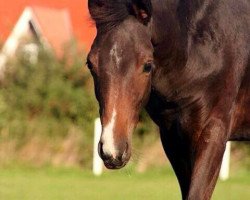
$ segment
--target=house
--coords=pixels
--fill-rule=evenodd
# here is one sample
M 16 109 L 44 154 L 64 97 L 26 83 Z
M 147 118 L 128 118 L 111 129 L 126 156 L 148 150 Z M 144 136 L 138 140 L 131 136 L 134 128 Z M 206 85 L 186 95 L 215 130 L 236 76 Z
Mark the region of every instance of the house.
M 16 50 L 22 41 L 27 38 L 31 40 L 37 39 L 45 46 L 47 46 L 54 50 L 55 54 L 59 57 L 63 54 L 63 46 L 73 38 L 72 27 L 69 12 L 65 9 L 54 9 L 42 7 L 26 7 L 20 17 L 9 36 L 4 43 L 2 50 L 3 53 L 9 56 L 13 56 Z
M 9 0 L 7 1 L 0 1 L 0 42 L 2 45 L 0 56 L 0 75 L 4 68 L 7 58 L 15 55 L 18 46 L 22 45 L 23 40 L 28 38 L 32 40 L 35 38 L 45 46 L 53 50 L 58 57 L 62 56 L 66 44 L 70 42 L 73 38 L 77 40 L 79 49 L 89 50 L 94 37 L 96 33 L 95 27 L 93 25 L 88 12 L 87 5 L 87 0 L 65 0 L 61 1 L 41 0 Z M 34 56 L 36 53 L 36 45 L 31 42 L 22 47 L 27 51 L 31 51 Z
M 87 50 L 89 50 L 96 32 L 95 28 L 90 18 L 87 5 L 88 0 L 61 0 L 57 1 L 45 0 L 8 0 L 6 1 L 0 1 L 0 41 L 4 42 L 7 39 L 17 22 L 26 7 L 42 7 L 61 10 L 64 9 L 69 13 L 70 21 L 71 19 L 72 29 L 74 36 L 81 45 L 81 46 Z

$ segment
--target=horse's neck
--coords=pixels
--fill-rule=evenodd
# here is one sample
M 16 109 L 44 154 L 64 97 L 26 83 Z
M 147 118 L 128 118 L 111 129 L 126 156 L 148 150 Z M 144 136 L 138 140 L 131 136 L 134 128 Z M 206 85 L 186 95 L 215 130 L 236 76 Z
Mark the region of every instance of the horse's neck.
M 154 10 L 152 24 L 152 42 L 155 47 L 155 60 L 158 61 L 160 66 L 167 66 L 169 63 L 169 59 L 174 59 L 177 55 L 179 60 L 184 59 L 186 52 L 186 48 L 187 44 L 186 33 L 185 27 L 183 27 L 182 16 L 178 16 L 178 12 L 176 12 L 179 6 L 178 1 L 174 0 L 165 1 L 161 0 L 154 0 L 153 2 Z
M 187 49 L 187 36 L 189 31 L 195 29 L 195 25 L 198 21 L 202 19 L 209 9 L 217 5 L 217 0 L 152 0 L 153 8 L 152 33 L 152 41 L 155 46 L 159 46 L 156 49 L 156 53 L 161 54 L 158 50 L 159 48 L 162 52 L 163 48 L 165 52 L 165 58 L 167 59 L 166 55 L 171 55 L 172 58 L 174 56 L 170 53 L 180 56 L 181 52 L 183 55 L 187 54 L 184 49 Z
M 184 67 L 186 61 L 187 49 L 187 40 L 181 24 L 180 19 L 176 11 L 178 7 L 178 2 L 174 0 L 170 1 L 164 1 L 157 0 L 153 1 L 154 5 L 154 10 L 152 24 L 152 42 L 155 47 L 154 55 L 156 67 L 156 72 L 153 78 L 153 86 L 154 86 L 161 91 L 161 86 L 168 89 L 164 89 L 164 93 L 170 93 L 175 92 L 170 88 L 171 84 L 167 84 L 168 80 L 172 82 L 171 77 Z
M 203 7 L 203 0 L 192 0 L 194 1 L 182 0 L 177 1 L 175 0 L 170 0 L 166 1 L 160 0 L 154 0 L 153 2 L 154 10 L 152 24 L 152 41 L 155 46 L 155 54 L 154 52 L 156 66 L 156 70 L 153 79 L 152 83 L 154 88 L 155 88 L 166 97 L 171 98 L 168 100 L 175 100 L 175 96 L 177 95 L 180 90 L 183 90 L 183 85 L 192 84 L 191 81 L 194 81 L 193 77 L 189 77 L 185 70 L 188 57 L 188 31 L 190 23 L 187 22 L 187 20 L 194 20 L 199 11 Z M 190 14 L 191 10 L 193 11 L 192 16 Z

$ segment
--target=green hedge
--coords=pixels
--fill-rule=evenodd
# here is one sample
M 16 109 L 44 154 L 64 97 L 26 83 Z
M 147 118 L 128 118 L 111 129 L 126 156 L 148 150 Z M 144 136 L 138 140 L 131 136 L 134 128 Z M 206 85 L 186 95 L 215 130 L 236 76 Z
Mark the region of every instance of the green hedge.
M 67 56 L 59 61 L 50 54 L 43 50 L 41 50 L 38 56 L 38 60 L 36 63 L 32 63 L 26 58 L 25 54 L 21 54 L 7 66 L 7 71 L 1 89 L 1 104 L 0 108 L 1 115 L 0 126 L 3 127 L 7 124 L 18 119 L 21 123 L 25 120 L 31 121 L 36 119 L 48 121 L 48 123 L 57 122 L 61 124 L 66 124 L 71 123 L 83 127 L 87 134 L 92 129 L 93 118 L 97 116 L 97 107 L 93 92 L 92 91 L 89 86 L 92 83 L 90 75 L 86 69 L 85 69 L 83 56 L 76 56 L 67 58 Z M 65 131 L 54 131 L 53 134 L 65 135 Z M 26 134 L 25 132 L 19 133 L 23 131 L 18 128 L 18 134 Z M 53 133 L 48 132 L 49 135 Z

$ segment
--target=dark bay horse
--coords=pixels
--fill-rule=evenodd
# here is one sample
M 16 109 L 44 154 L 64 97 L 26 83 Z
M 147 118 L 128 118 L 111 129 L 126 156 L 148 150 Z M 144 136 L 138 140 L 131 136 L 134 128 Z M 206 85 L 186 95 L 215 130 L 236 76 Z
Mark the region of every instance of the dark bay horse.
M 97 34 L 86 62 L 94 78 L 96 96 L 100 106 L 100 113 L 102 125 L 102 134 L 99 145 L 99 153 L 107 168 L 118 169 L 124 166 L 129 160 L 131 153 L 131 135 L 137 123 L 140 110 L 144 106 L 152 119 L 159 127 L 163 146 L 177 176 L 181 189 L 183 199 L 202 200 L 210 199 L 215 186 L 227 140 L 250 140 L 250 0 L 128 0 L 89 0 L 89 10 L 97 28 Z

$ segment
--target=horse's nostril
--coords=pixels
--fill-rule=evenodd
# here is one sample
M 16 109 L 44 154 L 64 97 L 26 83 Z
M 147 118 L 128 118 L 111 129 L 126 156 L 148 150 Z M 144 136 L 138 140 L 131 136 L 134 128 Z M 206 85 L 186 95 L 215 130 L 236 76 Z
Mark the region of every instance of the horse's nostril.
M 121 147 L 116 149 L 118 150 L 112 154 L 106 147 L 105 149 L 105 145 L 101 140 L 98 145 L 98 151 L 100 156 L 104 162 L 105 166 L 112 166 L 110 165 L 117 166 L 121 166 L 128 160 L 129 154 L 129 145 L 127 142 L 122 144 L 124 145 L 120 146 Z
M 129 148 L 128 142 L 127 144 L 126 142 L 126 146 L 124 151 L 122 155 L 121 156 L 120 160 L 125 160 L 127 156 Z
M 129 147 L 128 142 L 126 142 L 125 154 L 126 152 L 127 154 Z
M 110 160 L 112 157 L 112 155 L 110 155 L 104 152 L 103 149 L 103 144 L 100 140 L 98 147 L 98 151 L 100 156 L 103 160 Z
M 124 153 L 120 154 L 119 154 L 116 159 L 119 161 L 122 161 L 124 156 Z
M 101 157 L 103 153 L 103 143 L 100 141 L 98 144 L 98 152 Z
M 98 149 L 99 154 L 101 158 L 105 158 L 105 154 L 103 150 L 103 143 L 101 142 L 99 142 Z

